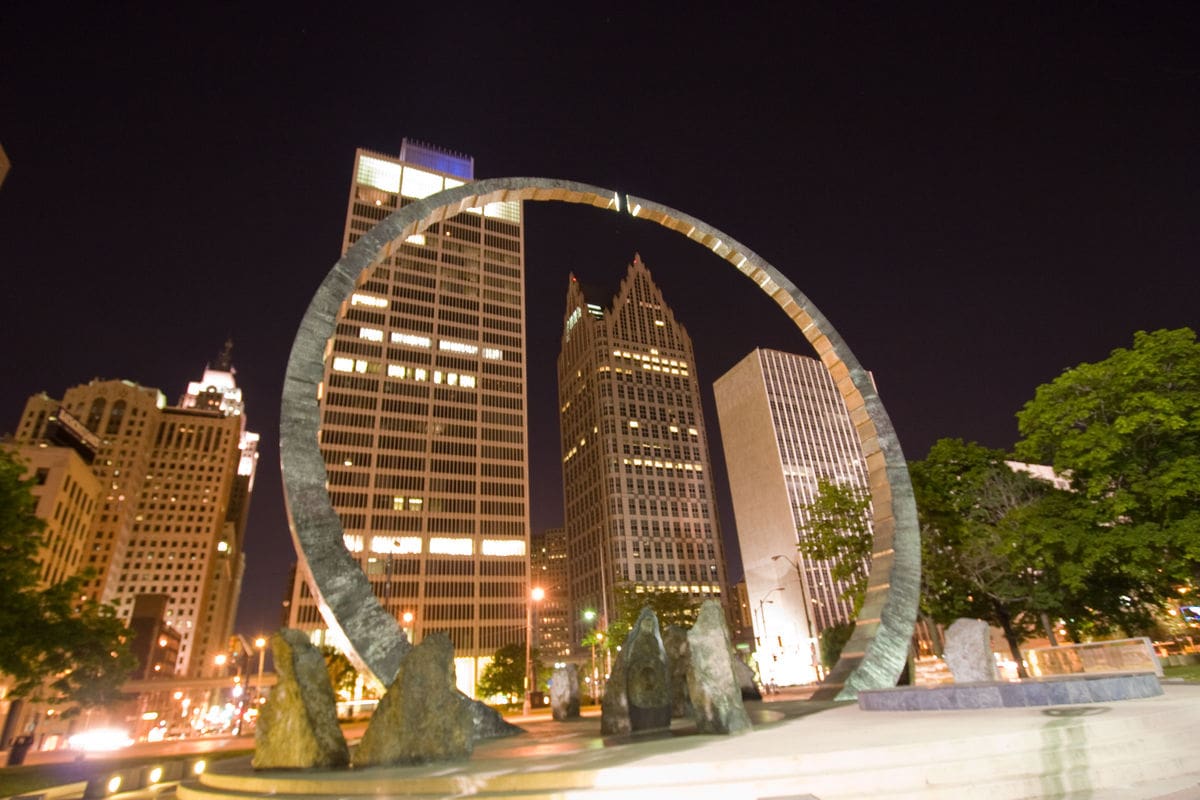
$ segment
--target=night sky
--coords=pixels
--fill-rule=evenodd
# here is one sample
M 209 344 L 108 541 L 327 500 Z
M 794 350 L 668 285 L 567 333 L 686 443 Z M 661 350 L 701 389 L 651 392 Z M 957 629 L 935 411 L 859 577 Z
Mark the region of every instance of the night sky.
M 334 17 L 280 5 L 277 13 L 240 3 L 210 13 L 171 4 L 6 7 L 0 18 L 0 140 L 14 165 L 0 192 L 0 262 L 5 392 L 0 401 L 0 432 L 14 430 L 26 397 L 42 390 L 53 396 L 94 377 L 128 379 L 162 389 L 173 403 L 230 336 L 251 425 L 265 436 L 247 543 L 248 568 L 238 629 L 248 634 L 275 628 L 293 553 L 283 509 L 276 442 L 280 383 L 296 326 L 319 282 L 338 258 L 355 147 L 396 154 L 404 136 L 472 154 L 478 178 L 527 175 L 583 181 L 668 204 L 724 230 L 777 266 L 826 314 L 875 378 L 908 458 L 921 458 L 938 437 L 956 436 L 1007 449 L 1017 437 L 1014 415 L 1043 381 L 1131 342 L 1134 330 L 1200 325 L 1200 4 L 837 4 L 747 7 L 719 16 L 688 3 L 643 7 L 495 4 L 476 17 L 475 4 L 378 4 Z M 810 353 L 801 335 L 753 284 L 700 247 L 648 223 L 576 206 L 526 205 L 534 531 L 562 523 L 554 372 L 568 276 L 614 286 L 638 251 L 695 341 L 712 449 L 723 472 L 710 383 L 757 345 Z M 727 528 L 732 528 L 728 494 L 718 497 Z

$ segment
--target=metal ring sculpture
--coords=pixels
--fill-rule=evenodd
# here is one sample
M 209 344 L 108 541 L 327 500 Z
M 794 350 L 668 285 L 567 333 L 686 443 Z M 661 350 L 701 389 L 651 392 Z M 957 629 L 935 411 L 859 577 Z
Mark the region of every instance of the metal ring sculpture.
M 410 646 L 393 617 L 376 601 L 368 579 L 344 547 L 340 522 L 330 503 L 323 459 L 318 444 L 319 415 L 318 398 L 328 341 L 333 335 L 340 305 L 351 293 L 360 274 L 378 261 L 389 243 L 417 233 L 462 211 L 501 201 L 551 201 L 588 205 L 652 221 L 683 235 L 716 254 L 754 282 L 783 309 L 809 341 L 835 381 L 857 431 L 867 463 L 873 511 L 874 543 L 867 594 L 853 635 L 824 685 L 824 694 L 852 700 L 860 689 L 893 687 L 905 663 L 916 616 L 920 574 L 919 533 L 911 483 L 895 432 L 869 377 L 835 329 L 803 293 L 768 262 L 732 238 L 700 220 L 651 201 L 584 184 L 545 178 L 495 178 L 465 184 L 410 203 L 388 217 L 359 239 L 335 265 L 319 287 L 302 320 L 289 358 L 282 397 L 280 441 L 283 480 L 290 525 L 297 552 L 309 569 L 322 616 L 330 627 L 343 633 L 356 653 L 350 655 L 387 685 Z

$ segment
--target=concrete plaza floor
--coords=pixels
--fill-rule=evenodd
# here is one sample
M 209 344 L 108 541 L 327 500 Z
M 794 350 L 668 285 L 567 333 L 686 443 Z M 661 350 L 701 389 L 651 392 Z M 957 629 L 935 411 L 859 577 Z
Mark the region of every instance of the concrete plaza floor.
M 244 759 L 218 764 L 197 783 L 179 787 L 180 800 L 229 800 L 271 796 L 275 798 L 420 798 L 449 797 L 587 798 L 723 800 L 833 800 L 837 798 L 1090 798 L 1094 800 L 1200 800 L 1200 761 L 1194 749 L 1200 725 L 1200 684 L 1167 684 L 1163 697 L 1079 706 L 921 712 L 865 712 L 853 704 L 818 703 L 802 699 L 804 692 L 787 691 L 747 706 L 756 724 L 753 732 L 733 737 L 697 735 L 681 720 L 668 734 L 601 738 L 595 712 L 573 721 L 555 722 L 540 714 L 512 720 L 527 732 L 511 738 L 480 742 L 470 761 L 432 766 L 334 771 L 252 771 Z

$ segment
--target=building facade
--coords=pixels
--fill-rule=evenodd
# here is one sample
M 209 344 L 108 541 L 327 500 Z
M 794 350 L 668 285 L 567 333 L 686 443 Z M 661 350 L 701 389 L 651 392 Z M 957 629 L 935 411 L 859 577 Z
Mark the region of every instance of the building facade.
M 233 627 L 244 566 L 245 510 L 254 473 L 240 475 L 244 421 L 241 412 L 167 407 L 162 393 L 127 381 L 98 380 L 69 389 L 60 402 L 39 394 L 28 401 L 17 432 L 18 442 L 44 441 L 48 427 L 72 416 L 99 442 L 91 470 L 101 487 L 80 566 L 94 570 L 96 577 L 86 586 L 91 598 L 114 605 L 119 616 L 128 626 L 140 596 L 162 596 L 165 624 L 179 632 L 178 650 L 168 671 L 176 675 L 197 677 L 217 674 L 214 657 L 223 652 Z
M 603 627 L 611 617 L 618 584 L 640 592 L 672 590 L 725 602 L 728 596 L 723 553 L 692 342 L 639 257 L 635 257 L 614 297 L 602 297 L 570 277 L 558 371 L 565 518 L 574 640 L 577 644 L 591 628 L 583 617 L 588 610 L 600 613 Z
M 569 596 L 568 548 L 565 528 L 559 527 L 546 530 L 531 538 L 531 586 L 542 588 L 545 594 L 544 598 L 535 605 L 533 616 L 535 621 L 534 644 L 541 652 L 541 659 L 544 664 L 562 662 L 572 654 L 572 632 Z
M 36 499 L 36 515 L 46 523 L 38 556 L 41 586 L 46 587 L 57 584 L 76 575 L 84 563 L 88 536 L 96 511 L 101 488 L 98 480 L 93 474 L 89 458 L 71 446 L 53 445 L 43 440 L 37 443 L 26 443 L 16 447 L 18 457 L 27 465 L 28 476 L 33 478 L 32 492 Z
M 472 694 L 479 672 L 499 646 L 524 641 L 529 555 L 528 467 L 526 418 L 523 229 L 520 202 L 499 202 L 460 213 L 406 239 L 391 242 L 376 265 L 367 270 L 341 308 L 328 349 L 320 401 L 320 447 L 325 459 L 332 505 L 342 521 L 345 545 L 366 573 L 381 603 L 417 641 L 432 632 L 445 632 L 454 644 L 459 687 Z M 410 202 L 473 180 L 474 159 L 405 139 L 398 156 L 357 150 L 347 211 L 343 253 L 379 221 Z M 310 631 L 318 641 L 328 635 L 303 562 L 289 602 L 291 626 Z
M 808 521 L 808 505 L 815 499 L 820 478 L 867 489 L 867 472 L 857 435 L 830 375 L 817 359 L 757 348 L 715 382 L 714 391 L 753 626 L 761 680 L 786 686 L 819 680 L 818 639 L 821 630 L 850 619 L 853 606 L 841 597 L 842 586 L 831 578 L 828 562 L 814 562 L 796 549 Z

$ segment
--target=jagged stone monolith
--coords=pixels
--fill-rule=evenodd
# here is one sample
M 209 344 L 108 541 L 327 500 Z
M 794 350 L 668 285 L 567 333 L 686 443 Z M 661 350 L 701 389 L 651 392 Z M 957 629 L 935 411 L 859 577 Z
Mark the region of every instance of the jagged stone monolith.
M 622 735 L 631 733 L 628 695 L 625 689 L 626 671 L 626 661 L 624 649 L 618 653 L 613 661 L 611 671 L 607 678 L 601 701 L 601 735 Z
M 457 695 L 458 702 L 466 708 L 471 715 L 473 720 L 474 740 L 506 737 L 522 733 L 523 729 L 504 720 L 500 712 L 480 701 L 472 699 L 460 691 Z
M 688 686 L 687 679 L 689 668 L 688 632 L 679 625 L 668 625 L 662 633 L 663 643 L 667 660 L 671 697 L 671 710 L 673 719 L 689 715 Z
M 251 765 L 256 769 L 289 768 L 293 769 L 345 767 L 349 762 L 349 751 L 337 719 L 335 696 L 330 681 L 324 657 L 302 631 L 284 628 L 271 639 L 277 681 L 261 711 L 256 728 L 255 752 Z
M 430 635 L 409 652 L 401 664 L 395 679 L 380 702 L 353 756 L 353 766 L 411 765 L 468 759 L 473 749 L 475 723 L 469 704 L 462 701 L 463 695 L 456 689 L 452 645 L 448 637 L 440 633 Z
M 762 694 L 756 682 L 756 677 L 753 669 L 739 658 L 735 657 L 733 661 L 734 675 L 738 682 L 743 700 L 762 700 Z
M 577 665 L 568 663 L 565 667 L 556 668 L 549 681 L 551 706 L 553 719 L 562 721 L 580 718 L 580 697 L 578 671 Z
M 965 618 L 955 620 L 945 631 L 943 658 L 953 674 L 956 683 L 967 683 L 988 682 L 996 680 L 995 660 L 992 654 L 989 625 L 982 620 Z
M 690 665 L 687 678 L 693 717 L 700 733 L 737 734 L 749 731 L 751 724 L 742 700 L 741 689 L 735 676 L 733 663 L 735 659 L 722 610 L 716 601 L 709 599 L 703 603 L 694 625 L 687 633 L 690 656 Z
M 602 703 L 602 734 L 612 734 L 669 729 L 671 716 L 671 698 L 666 656 L 656 616 L 649 607 L 644 607 L 624 642 L 607 685 Z

